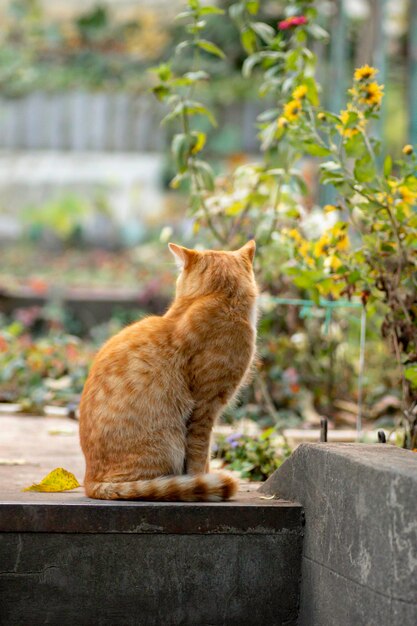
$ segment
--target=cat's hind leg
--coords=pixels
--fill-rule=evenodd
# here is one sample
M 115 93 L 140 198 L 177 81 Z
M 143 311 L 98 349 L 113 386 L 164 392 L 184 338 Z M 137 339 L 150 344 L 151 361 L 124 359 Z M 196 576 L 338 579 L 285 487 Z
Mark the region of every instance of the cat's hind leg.
M 221 403 L 216 403 L 210 406 L 197 406 L 192 413 L 188 422 L 186 440 L 185 462 L 187 474 L 198 474 L 209 472 L 210 448 L 212 428 L 217 417 L 224 405 Z

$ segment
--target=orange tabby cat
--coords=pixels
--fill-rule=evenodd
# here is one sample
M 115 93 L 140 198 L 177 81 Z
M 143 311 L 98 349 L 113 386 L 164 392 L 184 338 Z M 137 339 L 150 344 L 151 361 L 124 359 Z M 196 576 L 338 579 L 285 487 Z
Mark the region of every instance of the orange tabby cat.
M 195 251 L 169 243 L 169 247 L 181 269 L 174 300 L 166 315 L 149 317 L 129 326 L 110 339 L 98 353 L 85 385 L 80 406 L 80 439 L 86 462 L 85 488 L 87 496 L 100 499 L 128 499 L 193 501 L 198 500 L 215 501 L 231 497 L 237 491 L 237 481 L 226 472 L 209 474 L 210 437 L 214 422 L 244 382 L 255 353 L 257 290 L 252 267 L 256 242 L 251 241 L 235 252 Z

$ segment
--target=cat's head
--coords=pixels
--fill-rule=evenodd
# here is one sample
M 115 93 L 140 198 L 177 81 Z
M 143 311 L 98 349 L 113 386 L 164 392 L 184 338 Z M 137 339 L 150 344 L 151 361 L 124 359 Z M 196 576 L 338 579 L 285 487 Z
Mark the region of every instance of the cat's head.
M 180 272 L 177 282 L 176 292 L 179 297 L 184 296 L 199 297 L 197 296 L 213 293 L 223 292 L 230 295 L 239 294 L 256 295 L 257 289 L 253 269 L 253 263 L 256 247 L 255 240 L 250 240 L 241 248 L 233 252 L 208 250 L 202 251 L 187 248 L 171 243 L 167 244 L 174 257 Z

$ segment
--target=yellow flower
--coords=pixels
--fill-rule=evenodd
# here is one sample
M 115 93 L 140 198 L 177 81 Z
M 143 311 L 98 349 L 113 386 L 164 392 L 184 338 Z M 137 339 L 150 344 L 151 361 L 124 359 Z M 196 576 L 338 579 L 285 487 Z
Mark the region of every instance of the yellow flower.
M 301 244 L 298 249 L 300 255 L 304 258 L 305 258 L 308 256 L 309 248 L 310 250 L 310 245 L 308 241 L 304 240 Z
M 338 238 L 336 245 L 336 249 L 340 251 L 344 251 L 348 249 L 349 247 L 349 239 L 347 235 L 343 235 Z
M 394 193 L 396 189 L 397 189 L 399 185 L 399 181 L 395 179 L 391 179 L 387 181 L 388 185 Z
M 287 126 L 288 126 L 288 120 L 284 117 L 282 116 L 278 118 L 277 122 L 277 126 L 279 129 L 284 128 Z
M 372 67 L 368 65 L 365 65 L 361 67 L 356 69 L 354 73 L 354 78 L 356 81 L 360 81 L 370 79 L 368 78 L 373 78 L 378 71 L 377 69 Z
M 322 254 L 326 253 L 329 247 L 329 239 L 327 235 L 328 234 L 325 234 L 315 243 L 314 248 L 314 255 L 319 258 Z
M 342 263 L 338 257 L 334 255 L 331 255 L 329 258 L 329 263 L 330 267 L 333 271 L 337 271 L 343 264 Z
M 301 101 L 297 100 L 293 100 L 289 102 L 284 106 L 284 117 L 289 121 L 296 121 L 302 109 Z
M 361 89 L 362 96 L 360 101 L 366 104 L 373 106 L 380 106 L 382 98 L 384 94 L 383 93 L 384 86 L 374 82 L 364 85 Z
M 302 100 L 307 95 L 308 89 L 306 85 L 300 85 L 293 91 L 292 96 L 295 100 Z
M 404 146 L 402 150 L 403 154 L 407 155 L 411 155 L 413 152 L 413 146 L 410 144 L 408 144 Z
M 297 229 L 292 229 L 288 232 L 288 236 L 298 243 L 300 243 L 304 240 Z
M 393 196 L 385 192 L 380 192 L 375 195 L 376 200 L 381 204 L 387 204 L 389 205 L 393 203 Z
M 339 208 L 334 205 L 328 204 L 323 207 L 325 213 L 329 213 L 338 210 L 338 209 Z
M 408 204 L 414 204 L 417 198 L 417 192 L 415 192 L 411 190 L 406 186 L 402 185 L 398 187 L 398 190 L 402 198 L 403 202 L 407 203 Z
M 351 105 L 348 105 L 348 109 L 340 111 L 340 118 L 342 125 L 339 125 L 336 127 L 340 134 L 345 137 L 350 138 L 364 130 L 366 121 L 361 111 L 354 110 Z M 349 123 L 350 115 L 352 112 L 357 114 L 356 126 L 346 126 Z

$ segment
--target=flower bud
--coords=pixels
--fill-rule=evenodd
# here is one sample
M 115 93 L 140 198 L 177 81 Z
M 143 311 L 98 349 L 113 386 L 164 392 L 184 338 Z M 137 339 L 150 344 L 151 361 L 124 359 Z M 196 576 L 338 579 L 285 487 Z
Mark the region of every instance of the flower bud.
M 413 152 L 413 146 L 410 144 L 408 144 L 404 146 L 402 150 L 403 154 L 407 155 L 411 155 Z

